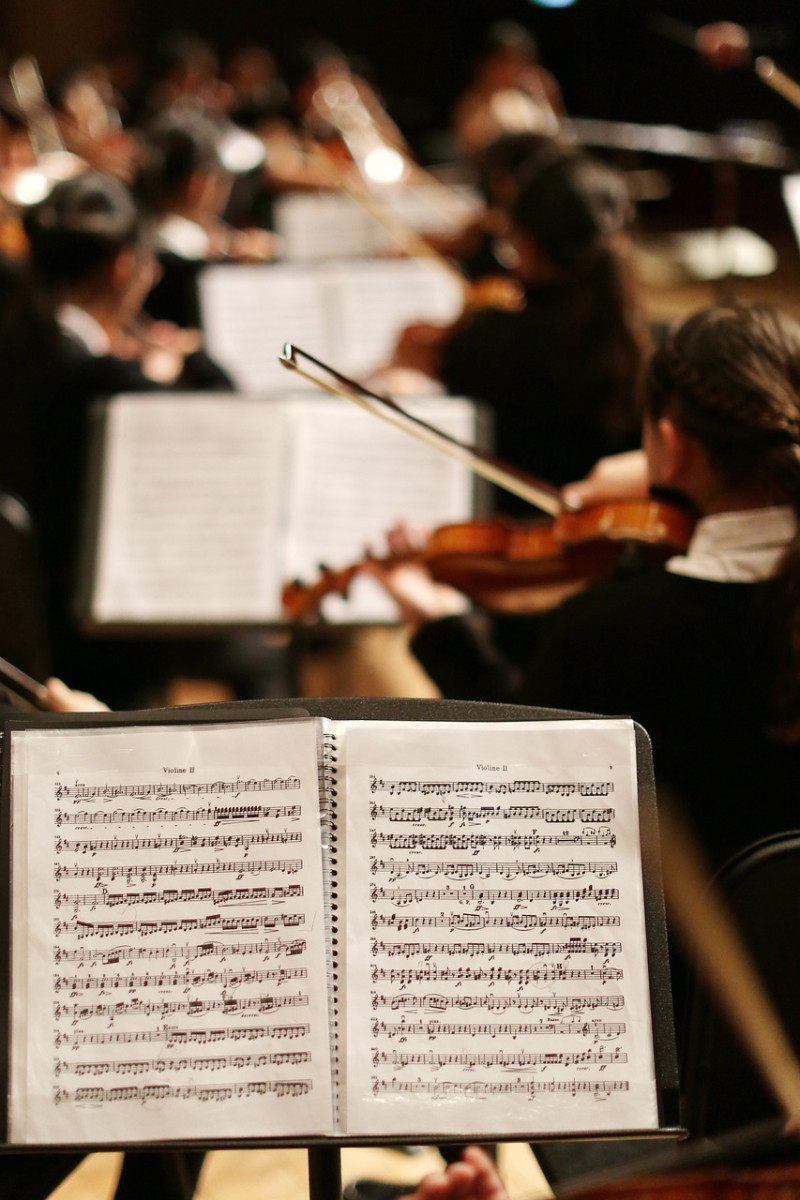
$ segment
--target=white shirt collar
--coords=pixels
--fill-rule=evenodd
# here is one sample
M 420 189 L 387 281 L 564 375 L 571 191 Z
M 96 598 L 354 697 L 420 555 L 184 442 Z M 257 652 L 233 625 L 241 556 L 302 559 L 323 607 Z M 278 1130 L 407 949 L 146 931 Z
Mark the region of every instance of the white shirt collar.
M 79 341 L 92 355 L 99 356 L 110 354 L 111 345 L 108 335 L 98 321 L 86 311 L 71 303 L 66 303 L 59 306 L 57 313 L 57 320 L 61 330 Z
M 716 582 L 755 582 L 769 578 L 774 575 L 789 544 L 797 533 L 797 519 L 790 505 L 710 515 L 698 521 L 686 555 L 669 559 L 665 568 L 673 573 Z

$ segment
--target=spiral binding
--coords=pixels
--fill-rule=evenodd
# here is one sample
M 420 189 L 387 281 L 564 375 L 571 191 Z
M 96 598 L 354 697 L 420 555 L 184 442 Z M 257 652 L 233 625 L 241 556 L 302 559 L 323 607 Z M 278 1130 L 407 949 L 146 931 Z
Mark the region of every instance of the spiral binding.
M 321 737 L 320 777 L 321 812 L 323 825 L 323 874 L 325 895 L 327 972 L 330 983 L 330 1018 L 329 1022 L 335 1128 L 339 1126 L 339 1027 L 338 1013 L 339 993 L 339 902 L 338 814 L 339 804 L 338 747 L 334 733 L 326 732 Z

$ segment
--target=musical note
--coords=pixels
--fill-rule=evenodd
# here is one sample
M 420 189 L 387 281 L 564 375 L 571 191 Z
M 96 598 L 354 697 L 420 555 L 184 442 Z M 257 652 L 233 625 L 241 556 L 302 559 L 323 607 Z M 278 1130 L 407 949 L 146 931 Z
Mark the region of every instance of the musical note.
M 526 834 L 495 835 L 479 834 L 403 834 L 374 832 L 371 841 L 372 846 L 387 845 L 392 849 L 457 850 L 500 849 L 504 847 L 527 850 L 537 849 L 546 846 L 577 845 L 605 845 L 611 847 L 616 846 L 616 836 L 608 828 L 599 832 L 589 832 L 556 835 Z
M 64 811 L 59 808 L 55 809 L 55 823 L 59 828 L 63 825 L 86 826 L 94 825 L 150 823 L 163 824 L 182 822 L 192 823 L 208 821 L 218 826 L 224 822 L 259 821 L 282 819 L 298 820 L 301 815 L 301 805 L 290 805 L 268 806 L 255 805 L 223 806 L 210 805 L 200 808 L 189 809 L 184 807 L 173 809 L 158 808 L 152 809 L 133 809 Z
M 56 800 L 71 799 L 78 801 L 95 799 L 110 800 L 121 798 L 162 797 L 177 795 L 234 794 L 294 790 L 298 790 L 301 785 L 297 775 L 282 778 L 217 781 L 206 783 L 189 783 L 162 781 L 145 784 L 107 784 L 92 786 L 76 782 L 72 785 L 58 784 L 56 788 Z M 148 819 L 163 819 L 156 816 Z
M 606 1098 L 615 1092 L 628 1091 L 629 1083 L 625 1080 L 602 1081 L 594 1080 L 561 1080 L 542 1082 L 508 1081 L 493 1082 L 471 1081 L 462 1082 L 446 1081 L 425 1081 L 403 1082 L 395 1080 L 385 1081 L 374 1079 L 373 1084 L 373 1095 L 408 1093 L 438 1097 L 458 1095 L 477 1095 L 522 1094 L 531 1097 L 541 1094 L 566 1093 L 573 1096 L 586 1092 L 600 1098 Z
M 387 873 L 396 880 L 411 875 L 426 877 L 441 875 L 451 878 L 462 879 L 478 876 L 482 878 L 497 875 L 510 879 L 520 876 L 531 877 L 550 875 L 567 879 L 580 878 L 588 874 L 603 878 L 615 873 L 618 868 L 616 862 L 531 862 L 520 860 L 509 862 L 416 862 L 409 860 L 394 860 L 372 859 L 370 863 L 371 873 Z
M 427 822 L 472 823 L 500 820 L 516 821 L 525 823 L 540 820 L 550 823 L 566 824 L 578 821 L 589 824 L 605 824 L 615 819 L 615 810 L 611 808 L 601 809 L 570 808 L 566 809 L 550 809 L 537 806 L 511 806 L 505 807 L 501 805 L 474 807 L 462 805 L 450 805 L 436 808 L 428 807 L 400 808 L 372 803 L 370 809 L 371 821 L 386 820 L 393 822 L 423 823 Z M 480 784 L 481 789 L 488 785 Z
M 597 889 L 590 885 L 581 889 L 554 890 L 550 889 L 471 889 L 465 897 L 467 903 L 491 903 L 502 901 L 528 902 L 545 900 L 560 908 L 583 901 L 602 903 L 619 900 L 619 890 L 614 888 Z M 370 889 L 370 897 L 373 902 L 385 900 L 398 905 L 418 903 L 434 900 L 452 901 L 464 896 L 464 892 L 456 892 L 449 888 L 386 888 L 375 886 Z

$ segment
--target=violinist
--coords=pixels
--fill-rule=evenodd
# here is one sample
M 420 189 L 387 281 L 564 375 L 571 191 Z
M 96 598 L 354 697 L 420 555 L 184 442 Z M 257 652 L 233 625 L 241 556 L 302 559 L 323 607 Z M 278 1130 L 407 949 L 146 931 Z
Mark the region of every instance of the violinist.
M 458 150 L 468 158 L 503 134 L 525 132 L 557 136 L 564 113 L 564 104 L 559 85 L 552 73 L 542 65 L 536 40 L 532 33 L 516 21 L 500 19 L 491 25 L 486 35 L 484 50 L 476 63 L 471 84 L 456 102 L 451 117 L 451 125 Z
M 514 273 L 524 288 L 524 306 L 516 311 L 489 307 L 466 313 L 454 327 L 412 326 L 401 340 L 393 365 L 414 367 L 441 381 L 450 394 L 465 395 L 486 403 L 493 417 L 497 456 L 559 486 L 586 473 L 599 457 L 633 447 L 637 441 L 637 399 L 651 338 L 631 269 L 629 232 L 633 211 L 624 181 L 616 171 L 588 157 L 556 148 L 550 162 L 535 164 L 529 177 L 520 180 L 512 210 L 509 240 L 519 259 Z M 496 501 L 503 512 L 521 512 L 520 504 L 501 494 Z
M 90 172 L 56 186 L 48 198 L 26 215 L 30 256 L 20 293 L 9 307 L 0 343 L 7 380 L 0 401 L 3 435 L 0 445 L 0 486 L 25 500 L 38 531 L 46 580 L 46 598 L 56 672 L 81 688 L 105 697 L 116 707 L 131 706 L 134 680 L 170 677 L 170 654 L 188 664 L 191 651 L 189 639 L 177 648 L 165 640 L 147 651 L 140 642 L 111 647 L 78 635 L 70 610 L 81 499 L 85 487 L 87 414 L 94 397 L 175 388 L 182 391 L 233 389 L 229 378 L 196 343 L 188 347 L 162 329 L 161 345 L 143 345 L 130 331 L 157 273 L 148 227 L 127 188 L 118 181 Z M 158 363 L 161 380 L 152 378 L 153 363 Z M 209 667 L 203 678 L 217 678 Z M 163 381 L 171 364 L 171 382 Z
M 199 272 L 207 263 L 224 259 L 260 261 L 273 257 L 275 239 L 267 230 L 235 230 L 222 219 L 231 193 L 233 177 L 222 165 L 217 125 L 202 113 L 182 107 L 163 111 L 147 129 L 142 164 L 135 191 L 155 218 L 155 244 L 162 275 L 147 299 L 146 308 L 154 318 L 172 321 L 182 327 L 195 328 L 201 325 L 197 284 Z
M 454 611 L 457 594 L 430 581 L 420 567 L 405 566 L 383 575 L 414 631 L 412 650 L 445 696 L 522 703 L 609 714 L 630 714 L 652 737 L 656 777 L 679 795 L 707 857 L 715 866 L 749 841 L 798 824 L 795 787 L 800 767 L 800 611 L 798 604 L 800 477 L 800 325 L 768 307 L 722 307 L 693 315 L 655 351 L 646 377 L 643 454 L 607 462 L 573 492 L 586 502 L 645 491 L 648 484 L 681 496 L 699 516 L 688 551 L 661 566 L 597 583 L 544 616 L 491 618 L 485 612 L 437 617 Z

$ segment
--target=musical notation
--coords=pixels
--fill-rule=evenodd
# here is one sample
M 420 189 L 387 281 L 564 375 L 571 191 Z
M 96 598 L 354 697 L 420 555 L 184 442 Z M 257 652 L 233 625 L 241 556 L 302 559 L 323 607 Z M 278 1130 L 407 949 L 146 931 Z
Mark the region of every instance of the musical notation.
M 562 1080 L 542 1082 L 510 1081 L 489 1082 L 475 1081 L 458 1082 L 450 1081 L 383 1081 L 375 1079 L 373 1085 L 373 1095 L 408 1093 L 438 1097 L 462 1094 L 477 1096 L 505 1094 L 522 1094 L 533 1097 L 539 1094 L 565 1093 L 574 1096 L 585 1092 L 604 1099 L 613 1093 L 628 1090 L 630 1084 L 625 1080 L 602 1081 L 592 1080 Z
M 171 850 L 177 853 L 200 849 L 218 850 L 248 848 L 261 845 L 298 843 L 302 842 L 302 833 L 295 831 L 283 831 L 272 833 L 219 835 L 203 836 L 194 834 L 171 837 L 162 836 L 100 839 L 69 839 L 56 837 L 54 849 L 57 856 L 63 853 L 88 854 L 133 851 Z
M 267 900 L 296 898 L 303 895 L 303 887 L 299 885 L 289 885 L 285 887 L 260 887 L 220 889 L 204 888 L 164 889 L 160 891 L 113 893 L 100 890 L 88 893 L 54 893 L 54 905 L 57 910 L 62 906 L 72 906 L 76 908 L 114 907 L 122 905 L 151 904 L 200 903 L 210 902 L 216 905 L 261 903 Z M 163 923 L 157 928 L 169 931 L 169 923 Z
M 479 957 L 501 955 L 542 957 L 547 954 L 555 955 L 592 954 L 606 958 L 615 956 L 622 949 L 619 942 L 594 943 L 585 938 L 574 937 L 565 943 L 495 942 L 454 942 L 386 942 L 372 938 L 370 950 L 373 956 L 381 954 L 391 957 L 401 955 L 408 957 L 432 955 Z
M 442 1022 L 433 1021 L 390 1023 L 375 1020 L 372 1025 L 373 1037 L 381 1036 L 406 1038 L 417 1035 L 433 1038 L 441 1036 L 476 1037 L 490 1037 L 507 1036 L 513 1039 L 522 1036 L 579 1036 L 601 1040 L 619 1037 L 626 1032 L 625 1023 L 585 1022 L 549 1022 L 545 1021 L 514 1023 L 478 1023 Z
M 150 878 L 154 880 L 160 876 L 232 873 L 241 876 L 245 874 L 275 873 L 296 874 L 303 868 L 302 860 L 295 859 L 277 860 L 252 860 L 205 862 L 151 862 L 139 865 L 124 864 L 102 866 L 65 865 L 58 861 L 53 868 L 55 880 L 86 878 L 113 882 L 120 878 L 142 882 Z
M 394 913 L 385 914 L 372 911 L 370 919 L 371 928 L 393 928 L 401 931 L 432 927 L 458 929 L 510 928 L 528 930 L 551 928 L 555 927 L 584 929 L 619 926 L 620 918 L 615 914 L 589 915 L 567 914 L 528 914 L 512 913 L 507 916 L 492 916 L 483 912 L 448 913 L 435 916 L 407 916 Z
M 69 948 L 55 945 L 52 958 L 57 966 L 67 962 L 111 964 L 138 959 L 167 959 L 171 960 L 254 955 L 265 956 L 275 952 L 276 945 L 285 945 L 271 941 L 235 942 L 210 941 L 197 944 L 172 944 L 153 946 L 125 945 L 106 950 L 82 947 Z M 274 969 L 267 976 L 281 982 L 288 978 L 305 977 L 306 967 Z M 300 914 L 287 914 L 283 924 L 295 925 L 304 924 L 304 916 Z M 280 916 L 272 918 L 262 918 L 273 927 L 282 920 Z
M 259 970 L 232 970 L 220 971 L 212 970 L 201 972 L 180 971 L 137 975 L 115 975 L 54 976 L 53 986 L 56 993 L 62 990 L 74 992 L 89 990 L 107 990 L 121 988 L 136 989 L 180 987 L 198 987 L 208 985 L 216 985 L 233 988 L 252 983 L 283 982 L 290 978 L 306 978 L 307 974 L 306 968 L 298 968 L 291 971 Z
M 370 840 L 371 846 L 388 845 L 391 849 L 454 850 L 496 850 L 504 847 L 527 850 L 538 849 L 545 846 L 580 845 L 584 846 L 601 845 L 612 847 L 616 846 L 616 836 L 608 828 L 600 831 L 571 834 L 543 835 L 535 833 L 502 835 L 470 834 L 398 834 L 373 831 Z
M 202 1071 L 260 1069 L 266 1066 L 300 1065 L 311 1061 L 310 1050 L 254 1054 L 233 1054 L 214 1057 L 195 1057 L 140 1059 L 89 1061 L 56 1059 L 54 1069 L 56 1076 L 73 1075 L 77 1077 L 113 1074 L 122 1075 L 162 1074 L 166 1072 L 193 1070 Z
M 86 1046 L 128 1044 L 162 1043 L 169 1049 L 179 1045 L 205 1045 L 228 1041 L 259 1040 L 266 1038 L 295 1040 L 309 1036 L 310 1028 L 309 1024 L 281 1025 L 233 1026 L 205 1029 L 182 1029 L 166 1025 L 153 1029 L 139 1029 L 130 1031 L 110 1030 L 94 1033 L 77 1030 L 63 1031 L 57 1028 L 53 1039 L 56 1049 L 66 1046 L 73 1050 Z M 281 1065 L 276 1056 L 275 1065 Z
M 380 805 L 372 801 L 370 808 L 371 821 L 382 820 L 417 823 L 438 822 L 455 823 L 459 822 L 472 823 L 499 820 L 530 822 L 541 820 L 547 823 L 567 824 L 577 822 L 588 824 L 605 824 L 614 819 L 616 811 L 612 808 L 598 809 L 572 808 L 549 809 L 536 806 L 491 806 L 471 807 L 464 805 L 449 805 L 435 808 L 424 806 L 408 808 Z
M 57 938 L 63 933 L 74 933 L 78 939 L 114 937 L 119 936 L 128 937 L 135 933 L 147 936 L 173 934 L 177 932 L 194 932 L 216 930 L 223 932 L 255 932 L 262 929 L 273 929 L 280 923 L 289 926 L 303 923 L 304 919 L 295 914 L 273 915 L 235 917 L 213 913 L 203 917 L 183 917 L 179 919 L 143 920 L 128 920 L 109 922 L 93 922 L 77 917 L 54 922 L 54 933 Z M 277 894 L 280 900 L 288 889 L 267 889 Z M 292 892 L 292 898 L 303 894 L 303 888 Z M 260 949 L 254 952 L 263 952 L 264 943 L 255 943 Z M 139 956 L 147 956 L 147 948 L 143 948 Z
M 612 861 L 590 862 L 531 862 L 520 860 L 509 862 L 417 862 L 409 860 L 381 859 L 372 859 L 370 866 L 371 874 L 386 873 L 397 879 L 410 875 L 423 878 L 439 875 L 449 878 L 462 879 L 477 876 L 482 878 L 496 875 L 510 879 L 520 876 L 533 877 L 548 875 L 569 879 L 580 878 L 588 874 L 604 878 L 617 872 L 617 863 Z
M 121 798 L 160 797 L 179 795 L 231 794 L 236 795 L 249 792 L 255 793 L 277 791 L 298 790 L 302 784 L 297 776 L 269 779 L 254 779 L 226 781 L 216 781 L 208 783 L 186 783 L 174 781 L 161 781 L 150 783 L 88 785 L 77 782 L 73 785 L 58 783 L 55 790 L 56 800 L 69 799 L 80 801 L 97 799 L 110 800 Z
M 592 980 L 604 983 L 621 980 L 623 976 L 622 969 L 605 966 L 588 968 L 567 967 L 559 963 L 553 963 L 539 968 L 530 968 L 525 971 L 527 982 L 539 982 L 577 980 Z M 443 953 L 473 958 L 505 952 L 494 948 L 493 944 L 468 944 L 466 950 L 460 947 L 449 952 L 446 948 Z M 409 950 L 404 947 L 394 952 L 398 955 L 408 958 L 426 954 L 425 950 L 419 949 L 426 943 L 415 943 Z M 443 977 L 443 968 L 439 968 L 439 978 Z M 380 951 L 376 948 L 372 950 L 373 956 Z M 516 952 L 522 955 L 523 949 Z M 430 953 L 437 953 L 431 949 Z M 515 951 L 505 951 L 511 953 Z
M 470 889 L 465 895 L 463 891 L 456 893 L 452 888 L 385 888 L 373 885 L 370 890 L 370 898 L 373 903 L 384 900 L 399 905 L 445 900 L 451 902 L 462 897 L 466 903 L 492 903 L 500 901 L 524 902 L 537 901 L 547 901 L 560 908 L 584 901 L 596 903 L 606 903 L 619 900 L 619 891 L 615 888 L 596 889 L 592 885 L 579 889 L 556 890 L 548 889 Z
M 284 819 L 298 820 L 301 814 L 301 805 L 265 806 L 256 805 L 220 806 L 212 805 L 191 809 L 183 807 L 176 809 L 139 809 L 130 810 L 118 808 L 112 811 L 97 810 L 65 811 L 58 808 L 55 812 L 55 824 L 59 828 L 63 825 L 88 826 L 96 824 L 130 824 L 145 823 L 210 822 L 217 826 L 224 822 L 257 821 Z
M 492 986 L 498 983 L 507 983 L 523 986 L 554 980 L 549 968 L 523 968 L 519 969 L 495 967 L 455 968 L 434 966 L 430 964 L 413 968 L 385 968 L 372 964 L 370 968 L 371 982 L 404 985 L 419 983 L 481 983 Z M 613 1008 L 624 1008 L 624 998 L 618 995 L 585 995 L 587 996 L 531 997 L 532 1006 L 550 1010 L 606 1007 Z
M 307 995 L 299 993 L 288 996 L 261 995 L 239 999 L 228 997 L 220 999 L 203 999 L 191 997 L 186 1000 L 163 1000 L 143 1001 L 137 998 L 127 1001 L 93 1004 L 79 1003 L 63 1004 L 57 1001 L 53 1006 L 53 1014 L 56 1020 L 66 1017 L 74 1021 L 102 1018 L 114 1019 L 135 1016 L 165 1016 L 178 1013 L 183 1013 L 195 1016 L 221 1011 L 227 1013 L 267 1012 L 286 1007 L 306 1007 L 310 1001 Z
M 472 995 L 460 993 L 456 995 L 429 994 L 419 995 L 403 992 L 390 995 L 374 992 L 371 1001 L 373 1010 L 381 1008 L 388 1008 L 394 1011 L 402 1009 L 426 1009 L 443 1012 L 451 1008 L 461 1009 L 484 1008 L 494 1011 L 501 1011 L 512 1009 L 523 1012 L 539 1007 L 536 997 L 525 997 L 517 995 Z
M 272 1093 L 279 1097 L 294 1097 L 307 1095 L 312 1089 L 311 1080 L 276 1080 L 272 1079 L 215 1087 L 206 1087 L 199 1085 L 183 1085 L 153 1084 L 142 1086 L 131 1085 L 113 1088 L 91 1087 L 77 1088 L 71 1091 L 67 1089 L 55 1089 L 54 1099 L 56 1104 L 71 1102 L 78 1104 L 92 1103 L 104 1104 L 131 1100 L 144 1103 L 151 1101 L 163 1102 L 168 1099 L 209 1101 L 221 1103 L 235 1099 Z
M 597 1050 L 578 1052 L 546 1052 L 538 1053 L 523 1051 L 515 1052 L 499 1051 L 494 1053 L 472 1052 L 451 1053 L 430 1051 L 420 1052 L 404 1052 L 394 1051 L 373 1053 L 373 1066 L 380 1065 L 399 1068 L 414 1066 L 430 1067 L 439 1070 L 448 1066 L 513 1068 L 521 1069 L 540 1066 L 612 1065 L 625 1064 L 629 1056 L 617 1046 L 613 1051 Z
M 583 797 L 604 796 L 612 794 L 614 790 L 614 783 L 609 781 L 592 783 L 582 782 L 544 783 L 538 780 L 513 780 L 506 782 L 496 782 L 492 780 L 446 781 L 439 780 L 427 781 L 404 779 L 385 780 L 372 775 L 370 779 L 370 791 L 400 796 L 410 794 L 441 796 L 451 795 L 464 796 L 534 794 L 558 795 L 563 796 L 579 795 Z

